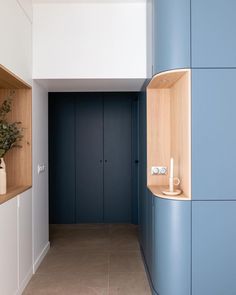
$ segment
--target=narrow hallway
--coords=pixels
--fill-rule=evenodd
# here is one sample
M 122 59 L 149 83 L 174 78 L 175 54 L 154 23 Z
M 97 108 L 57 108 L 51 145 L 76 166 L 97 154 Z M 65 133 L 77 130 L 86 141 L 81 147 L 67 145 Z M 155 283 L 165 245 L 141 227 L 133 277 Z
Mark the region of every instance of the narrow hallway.
M 23 294 L 28 295 L 46 294 L 69 295 L 147 295 L 151 294 L 140 251 L 138 241 L 138 234 L 137 227 L 133 225 L 111 224 L 78 224 L 76 225 L 52 225 L 50 229 L 51 247 L 49 252 Z

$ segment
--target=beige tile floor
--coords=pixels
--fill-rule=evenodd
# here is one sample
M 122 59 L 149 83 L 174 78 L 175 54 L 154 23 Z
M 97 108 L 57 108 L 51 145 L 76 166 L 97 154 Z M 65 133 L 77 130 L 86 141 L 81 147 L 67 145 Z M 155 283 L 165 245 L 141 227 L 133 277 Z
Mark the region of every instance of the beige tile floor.
M 50 229 L 51 234 L 50 236 L 51 248 L 38 270 L 31 280 L 23 294 L 28 295 L 55 295 L 53 294 L 62 295 L 149 295 L 151 294 L 144 268 L 138 242 L 137 233 L 137 227 L 133 225 L 82 224 L 80 225 L 52 225 Z

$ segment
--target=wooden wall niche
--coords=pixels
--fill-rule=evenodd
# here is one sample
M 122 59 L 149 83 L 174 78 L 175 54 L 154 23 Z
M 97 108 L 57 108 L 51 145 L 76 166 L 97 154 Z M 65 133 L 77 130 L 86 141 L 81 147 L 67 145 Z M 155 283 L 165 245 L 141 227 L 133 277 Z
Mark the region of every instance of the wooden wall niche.
M 0 195 L 0 204 L 21 193 L 32 186 L 32 95 L 31 86 L 26 83 L 2 66 L 0 64 L 0 104 L 4 101 L 8 95 L 14 91 L 12 106 L 12 111 L 9 113 L 8 118 L 10 122 L 18 121 L 22 122 L 22 126 L 24 130 L 23 134 L 24 136 L 20 144 L 22 148 L 14 148 L 8 152 L 4 158 L 6 163 L 7 181 L 7 195 Z
M 147 185 L 153 194 L 164 198 L 187 199 L 191 199 L 191 74 L 190 70 L 177 70 L 162 73 L 157 75 L 152 79 L 147 88 Z M 180 196 L 170 197 L 162 195 L 162 190 L 169 184 L 169 172 L 166 176 L 151 175 L 151 166 L 167 166 L 169 171 L 170 161 L 171 156 L 175 161 L 174 172 L 174 176 L 180 178 L 181 182 L 180 187 L 183 192 Z

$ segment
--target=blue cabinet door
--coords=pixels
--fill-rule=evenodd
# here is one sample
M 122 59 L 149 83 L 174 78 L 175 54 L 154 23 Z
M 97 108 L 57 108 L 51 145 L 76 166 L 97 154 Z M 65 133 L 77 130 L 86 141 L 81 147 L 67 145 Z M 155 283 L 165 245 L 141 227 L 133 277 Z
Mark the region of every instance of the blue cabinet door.
M 132 172 L 134 176 L 136 174 L 132 170 L 132 134 L 134 130 L 132 130 L 132 115 L 131 108 L 134 95 L 129 93 L 105 93 L 103 96 L 103 137 L 104 145 L 103 149 L 104 163 L 103 178 L 104 187 L 103 191 L 104 195 L 103 207 L 104 211 L 103 214 L 104 222 L 123 222 L 130 223 L 132 215 L 132 205 L 135 206 L 135 205 L 132 199 Z
M 146 140 L 146 92 L 141 92 L 139 96 L 139 121 L 138 119 L 139 125 L 139 161 L 139 202 L 140 230 L 140 241 L 143 252 L 145 252 L 146 236 L 146 216 L 147 216 L 146 212 L 147 192 L 148 192 L 147 187 L 147 175 L 146 162 L 147 164 L 146 155 L 146 145 L 147 147 Z
M 75 107 L 74 94 L 56 93 L 49 93 L 49 131 L 51 136 L 49 136 L 49 155 L 50 160 L 49 179 L 49 192 L 50 196 L 49 200 L 50 216 L 50 223 L 63 224 L 70 224 L 76 222 L 76 218 L 75 209 L 76 205 L 75 198 L 76 189 L 75 180 L 75 168 L 76 168 L 74 156 L 75 152 L 75 118 L 74 113 Z M 66 150 L 66 156 L 64 159 L 65 153 Z
M 191 295 L 191 201 L 180 201 L 168 200 L 154 197 L 154 232 L 153 255 L 152 259 L 153 263 L 151 276 L 153 285 L 156 292 L 160 295 Z
M 190 0 L 154 0 L 153 3 L 153 61 L 154 64 L 153 69 L 153 74 L 172 69 L 183 68 L 190 68 Z
M 93 222 L 103 222 L 104 209 L 103 206 L 104 201 L 103 192 L 104 191 L 103 184 L 104 173 L 103 162 L 103 98 L 101 93 L 81 93 L 79 94 L 75 94 L 77 98 L 75 102 L 76 108 L 75 114 L 76 120 L 75 132 L 76 148 L 74 156 L 74 160 L 76 163 L 75 179 L 76 185 L 76 223 Z
M 235 175 L 236 159 L 235 155 L 236 145 L 236 131 L 235 133 L 236 119 L 235 113 L 236 105 L 236 92 L 233 87 L 236 80 L 236 69 L 200 70 L 192 70 L 192 200 L 203 200 L 203 193 L 206 200 L 225 200 L 236 199 L 235 188 Z
M 236 40 L 235 36 L 236 32 L 236 20 L 235 16 L 236 8 L 236 0 L 192 0 L 191 5 L 192 27 L 192 67 L 236 67 Z
M 147 232 L 146 239 L 146 261 L 149 273 L 150 274 L 152 273 L 152 269 L 153 251 L 153 196 L 151 192 L 149 191 L 148 190 L 147 199 L 147 222 L 146 227 L 147 225 L 146 232 Z
M 208 295 L 212 294 L 217 295 L 236 295 L 236 209 L 236 201 L 201 201 L 199 202 L 193 202 L 192 206 L 192 291 L 192 295 Z

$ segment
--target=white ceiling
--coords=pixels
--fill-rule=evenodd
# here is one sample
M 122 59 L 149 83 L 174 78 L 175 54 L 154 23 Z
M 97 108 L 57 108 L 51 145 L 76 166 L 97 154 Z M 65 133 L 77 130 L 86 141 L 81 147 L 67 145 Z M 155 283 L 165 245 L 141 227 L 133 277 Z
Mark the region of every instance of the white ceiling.
M 38 83 L 49 92 L 122 92 L 137 91 L 141 91 L 143 86 L 147 79 L 34 79 Z

